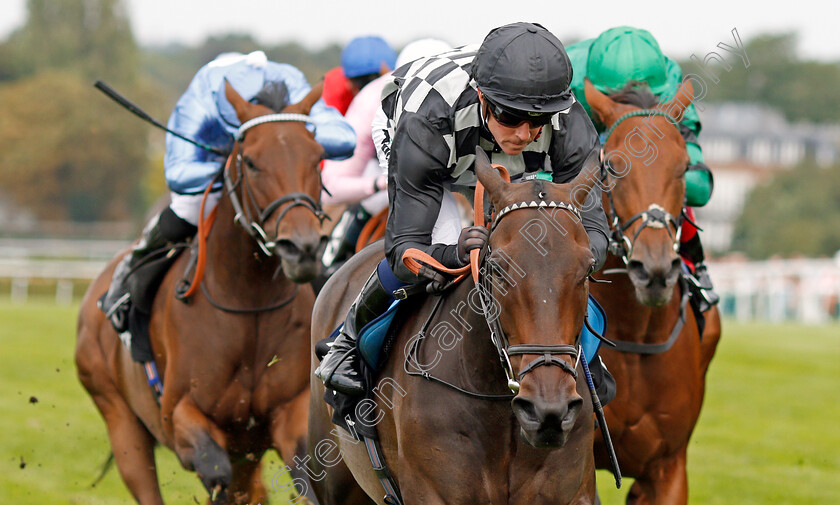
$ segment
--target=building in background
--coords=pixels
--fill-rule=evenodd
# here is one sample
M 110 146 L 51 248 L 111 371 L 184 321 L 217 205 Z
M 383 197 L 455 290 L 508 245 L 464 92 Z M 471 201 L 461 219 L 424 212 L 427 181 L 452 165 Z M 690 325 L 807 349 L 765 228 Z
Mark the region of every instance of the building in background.
M 765 106 L 742 103 L 702 104 L 700 112 L 703 129 L 700 136 L 706 162 L 713 170 L 715 181 L 713 197 L 705 207 L 696 209 L 698 224 L 704 229 L 703 240 L 708 250 L 720 260 L 710 262 L 710 271 L 721 297 L 720 309 L 723 315 L 743 321 L 760 320 L 770 322 L 796 321 L 812 324 L 821 324 L 840 321 L 840 253 L 833 259 L 773 259 L 765 261 L 748 261 L 736 255 L 728 255 L 732 241 L 735 222 L 741 214 L 747 197 L 752 188 L 780 172 L 807 161 L 826 166 L 840 162 L 840 125 L 824 126 L 788 123 L 779 111 Z
M 714 172 L 715 186 L 712 198 L 706 206 L 696 210 L 699 223 L 704 230 L 703 236 L 704 244 L 711 253 L 718 255 L 727 253 L 731 245 L 735 222 L 740 215 L 749 191 L 755 186 L 779 171 L 788 169 L 806 160 L 812 160 L 822 167 L 840 162 L 840 125 L 789 124 L 778 110 L 765 106 L 746 103 L 721 103 L 717 104 L 703 104 L 698 109 L 703 126 L 700 138 L 706 162 Z

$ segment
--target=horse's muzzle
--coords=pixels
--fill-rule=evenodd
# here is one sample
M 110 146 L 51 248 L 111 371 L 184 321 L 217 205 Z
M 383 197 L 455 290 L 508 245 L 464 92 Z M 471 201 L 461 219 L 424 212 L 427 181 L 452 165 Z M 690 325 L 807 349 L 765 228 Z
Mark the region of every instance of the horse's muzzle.
M 328 239 L 325 235 L 304 238 L 280 238 L 276 240 L 274 250 L 275 255 L 279 256 L 281 260 L 284 274 L 292 281 L 298 283 L 306 283 L 311 281 L 319 275 L 323 266 L 321 261 Z
M 577 395 L 573 399 L 550 402 L 524 397 L 520 395 L 512 400 L 512 408 L 521 428 L 521 433 L 524 439 L 531 445 L 535 447 L 560 447 L 565 444 L 571 431 L 577 420 L 577 416 L 583 405 L 583 399 Z
M 659 264 L 651 262 L 637 260 L 633 259 L 628 262 L 627 268 L 629 277 L 635 288 L 637 297 L 640 303 L 656 307 L 665 305 L 670 301 L 681 271 L 681 259 L 677 257 L 668 262 Z

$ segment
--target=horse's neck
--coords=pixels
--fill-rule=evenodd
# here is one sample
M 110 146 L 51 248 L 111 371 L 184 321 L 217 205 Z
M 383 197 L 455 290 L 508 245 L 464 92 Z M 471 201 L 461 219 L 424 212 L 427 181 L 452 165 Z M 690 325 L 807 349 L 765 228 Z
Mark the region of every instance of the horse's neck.
M 427 336 L 433 343 L 427 347 L 426 353 L 433 357 L 436 351 L 440 351 L 442 356 L 436 368 L 441 376 L 449 379 L 467 389 L 480 393 L 503 394 L 507 392 L 505 376 L 496 350 L 491 340 L 487 321 L 478 304 L 478 295 L 472 292 L 476 287 L 468 279 L 450 293 L 433 319 L 427 331 Z
M 206 276 L 226 289 L 241 295 L 243 291 L 251 294 L 266 286 L 275 286 L 270 292 L 275 292 L 289 282 L 279 270 L 280 266 L 279 258 L 265 256 L 260 250 L 255 240 L 238 224 L 234 222 L 235 211 L 229 198 L 222 197 L 217 208 L 217 215 L 207 241 L 207 255 Z M 242 291 L 236 291 L 239 286 Z
M 674 287 L 674 293 L 670 302 L 662 307 L 653 307 L 642 304 L 637 298 L 634 287 L 626 272 L 609 275 L 599 275 L 600 278 L 610 280 L 610 284 L 590 284 L 591 293 L 606 311 L 608 318 L 607 328 L 610 335 L 617 335 L 620 340 L 642 343 L 661 342 L 663 334 L 667 336 L 676 322 L 679 315 L 679 305 L 680 297 L 679 284 Z M 610 254 L 602 270 L 623 269 L 624 265 L 620 259 Z

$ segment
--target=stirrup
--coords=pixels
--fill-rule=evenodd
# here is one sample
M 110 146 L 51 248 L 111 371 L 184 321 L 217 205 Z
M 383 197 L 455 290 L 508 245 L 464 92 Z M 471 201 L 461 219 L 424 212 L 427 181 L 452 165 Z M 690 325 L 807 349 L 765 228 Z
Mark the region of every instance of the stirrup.
M 130 305 L 130 293 L 124 293 L 105 313 L 105 317 L 110 320 L 112 325 L 119 334 L 128 330 L 128 317 Z
M 130 298 L 130 293 L 127 292 L 122 295 L 105 313 L 105 316 L 110 319 L 111 319 L 115 314 L 122 306 L 127 304 Z

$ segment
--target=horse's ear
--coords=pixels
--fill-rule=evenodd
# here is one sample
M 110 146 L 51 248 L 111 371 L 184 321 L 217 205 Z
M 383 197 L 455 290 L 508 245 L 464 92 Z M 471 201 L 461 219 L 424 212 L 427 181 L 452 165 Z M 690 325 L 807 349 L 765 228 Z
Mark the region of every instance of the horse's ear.
M 658 108 L 669 114 L 673 118 L 677 121 L 681 121 L 686 108 L 691 104 L 694 98 L 693 87 L 689 79 L 685 79 L 675 95 L 672 99 L 659 105 Z
M 584 86 L 585 98 L 595 116 L 596 116 L 600 123 L 607 127 L 611 126 L 615 118 L 615 110 L 619 105 L 611 99 L 605 94 L 596 89 L 589 79 L 585 78 Z
M 250 112 L 253 105 L 242 98 L 229 82 L 225 78 L 225 95 L 228 101 L 233 107 L 240 121 L 244 122 L 248 119 L 250 119 Z
M 482 148 L 478 145 L 476 148 L 475 171 L 478 179 L 485 188 L 492 201 L 497 200 L 499 196 L 506 186 L 506 183 L 498 171 L 492 167 L 490 160 Z
M 295 112 L 306 115 L 308 115 L 313 105 L 320 99 L 323 92 L 324 85 L 324 81 L 320 80 L 300 102 L 291 106 Z

